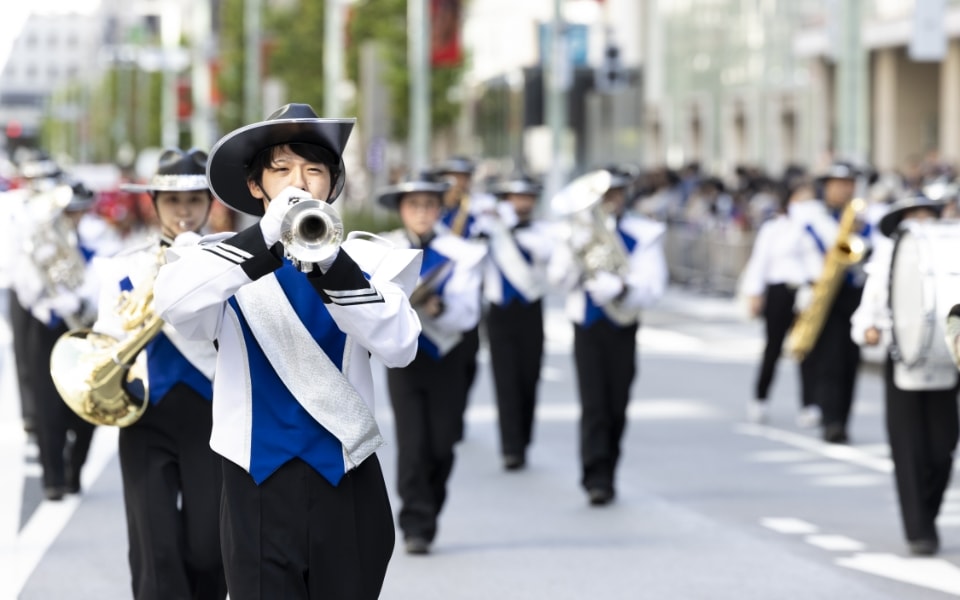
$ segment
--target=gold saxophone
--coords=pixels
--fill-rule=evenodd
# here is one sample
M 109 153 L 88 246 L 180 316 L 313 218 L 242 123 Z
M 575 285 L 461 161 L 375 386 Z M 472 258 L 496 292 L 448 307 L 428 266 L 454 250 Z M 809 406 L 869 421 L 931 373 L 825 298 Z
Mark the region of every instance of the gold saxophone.
M 836 241 L 826 254 L 823 271 L 819 279 L 813 285 L 811 303 L 796 317 L 787 339 L 787 350 L 796 359 L 803 360 L 813 348 L 822 331 L 823 327 L 843 280 L 847 268 L 862 261 L 866 252 L 866 245 L 863 239 L 853 233 L 858 218 L 865 208 L 865 201 L 858 197 L 848 203 L 841 216 Z
M 161 330 L 163 322 L 153 309 L 153 285 L 143 288 L 122 292 L 118 301 L 117 310 L 128 336 L 121 340 L 86 329 L 71 330 L 59 338 L 50 355 L 51 374 L 56 387 L 64 401 L 78 416 L 95 425 L 126 427 L 136 422 L 145 411 L 149 401 L 149 390 L 146 355 L 142 350 Z

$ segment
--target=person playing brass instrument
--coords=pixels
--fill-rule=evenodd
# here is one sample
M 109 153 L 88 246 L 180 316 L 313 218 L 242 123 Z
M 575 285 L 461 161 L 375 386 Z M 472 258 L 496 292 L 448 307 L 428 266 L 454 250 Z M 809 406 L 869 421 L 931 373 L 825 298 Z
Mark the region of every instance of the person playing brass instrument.
M 447 497 L 447 482 L 454 465 L 454 447 L 461 438 L 469 384 L 463 365 L 473 350 L 464 343 L 464 333 L 475 328 L 480 318 L 480 290 L 482 261 L 487 251 L 483 245 L 468 243 L 439 224 L 441 197 L 449 185 L 420 175 L 379 192 L 379 204 L 398 212 L 403 228 L 384 235 L 399 247 L 421 249 L 423 253 L 420 282 L 411 299 L 423 325 L 416 357 L 407 367 L 387 369 L 387 381 L 396 424 L 398 489 L 402 504 L 399 513 L 399 524 L 404 536 L 406 551 L 411 554 L 427 554 L 436 535 L 438 518 Z
M 546 269 L 553 247 L 553 240 L 547 225 L 533 217 L 542 186 L 524 173 L 497 183 L 491 190 L 500 199 L 495 212 L 478 216 L 476 226 L 488 240 L 489 251 L 484 271 L 483 293 L 488 306 L 485 319 L 497 404 L 503 467 L 509 471 L 525 467 L 527 449 L 532 440 L 536 400 L 544 347 L 543 312 L 542 300 L 547 291 Z
M 351 118 L 320 118 L 308 104 L 285 105 L 263 120 L 232 131 L 215 143 L 208 160 L 207 181 L 216 198 L 234 209 L 260 218 L 244 231 L 203 238 L 195 245 L 171 247 L 155 281 L 154 296 L 157 313 L 185 337 L 217 344 L 218 353 L 214 385 L 211 448 L 222 457 L 223 483 L 220 507 L 221 550 L 231 600 L 348 598 L 375 600 L 379 595 L 396 539 L 390 503 L 376 451 L 383 442 L 374 414 L 371 356 L 389 367 L 403 367 L 414 358 L 421 326 L 407 296 L 420 266 L 420 251 L 399 250 L 362 239 L 341 240 L 336 227 L 324 226 L 344 185 L 346 175 L 342 155 L 355 121 Z M 306 227 L 292 227 L 291 214 L 303 218 Z M 304 247 L 320 252 L 312 260 Z
M 626 190 L 632 180 L 627 172 L 611 167 L 599 188 L 600 197 L 570 217 L 579 217 L 583 211 L 597 211 L 591 220 L 595 229 L 574 229 L 565 244 L 557 244 L 548 266 L 548 282 L 567 292 L 566 313 L 574 325 L 574 355 L 581 408 L 580 433 L 581 483 L 592 506 L 609 504 L 615 497 L 616 472 L 620 457 L 620 444 L 626 426 L 630 389 L 637 370 L 637 336 L 641 309 L 650 306 L 663 295 L 667 282 L 667 269 L 662 244 L 665 227 L 660 223 L 626 212 Z M 606 256 L 606 260 L 586 261 L 588 252 Z M 566 196 L 563 191 L 552 201 L 556 210 L 559 199 Z M 584 177 L 594 177 L 600 171 Z M 567 188 L 577 186 L 577 180 Z
M 816 282 L 828 273 L 835 273 L 836 297 L 823 309 L 823 326 L 801 363 L 804 396 L 808 395 L 820 406 L 822 435 L 825 441 L 833 443 L 848 443 L 848 419 L 851 413 L 860 358 L 860 347 L 849 338 L 850 319 L 860 302 L 865 278 L 860 257 L 853 258 L 850 265 L 830 264 L 831 251 L 843 245 L 852 246 L 853 238 L 857 238 L 867 248 L 872 228 L 855 210 L 854 197 L 857 184 L 862 175 L 850 163 L 837 161 L 817 180 L 822 193 L 822 208 L 814 212 L 808 210 L 800 224 L 806 234 L 801 241 L 806 282 Z M 810 288 L 800 288 L 796 300 L 802 313 L 794 323 L 795 330 L 809 304 L 818 300 L 809 294 Z M 850 239 L 842 240 L 838 238 L 843 219 L 854 217 Z
M 73 413 L 63 401 L 55 386 L 50 369 L 51 352 L 58 338 L 70 329 L 90 324 L 96 313 L 97 286 L 90 267 L 90 259 L 96 254 L 95 241 L 84 234 L 90 221 L 89 208 L 94 204 L 94 194 L 79 182 L 71 182 L 57 167 L 40 181 L 32 181 L 34 187 L 14 219 L 11 240 L 16 258 L 11 265 L 12 302 L 18 307 L 13 324 L 15 350 L 23 361 L 19 361 L 21 394 L 31 394 L 34 407 L 34 426 L 42 469 L 43 495 L 48 500 L 59 501 L 67 494 L 78 494 L 81 489 L 81 472 L 92 441 L 94 426 Z
M 119 430 L 119 452 L 129 549 L 128 555 L 133 595 L 137 600 L 180 598 L 224 599 L 227 594 L 219 543 L 218 517 L 221 480 L 220 461 L 209 445 L 212 422 L 212 383 L 217 351 L 210 342 L 188 340 L 166 324 L 145 346 L 149 387 L 148 405 L 137 421 Z M 127 192 L 150 194 L 160 226 L 159 238 L 136 245 L 112 257 L 94 261 L 101 287 L 98 318 L 92 329 L 121 341 L 131 336 L 124 318 L 132 317 L 131 310 L 151 310 L 153 305 L 136 306 L 138 299 L 148 299 L 166 247 L 195 242 L 207 220 L 213 202 L 205 177 L 207 154 L 200 150 L 166 149 L 160 156 L 155 176 L 145 184 L 121 186 Z
M 896 290 L 896 285 L 910 285 L 918 282 L 916 271 L 925 267 L 912 260 L 894 262 L 895 242 L 899 243 L 907 226 L 937 220 L 945 204 L 915 194 L 895 202 L 879 222 L 879 228 L 884 237 L 876 240 L 861 301 L 851 320 L 851 338 L 862 346 L 879 346 L 887 349 L 884 371 L 885 424 L 890 447 L 903 530 L 911 554 L 925 556 L 936 554 L 940 546 L 936 521 L 953 469 L 953 455 L 960 433 L 957 401 L 960 378 L 955 365 L 950 362 L 905 360 L 902 338 L 899 343 L 895 332 L 905 327 L 915 329 L 915 323 L 925 319 L 922 313 L 929 309 L 920 301 L 911 306 L 903 301 L 907 296 L 921 297 L 922 290 Z M 901 300 L 895 311 L 892 300 L 898 296 Z M 896 273 L 903 267 L 914 273 Z M 931 344 L 942 344 L 942 339 L 932 339 Z

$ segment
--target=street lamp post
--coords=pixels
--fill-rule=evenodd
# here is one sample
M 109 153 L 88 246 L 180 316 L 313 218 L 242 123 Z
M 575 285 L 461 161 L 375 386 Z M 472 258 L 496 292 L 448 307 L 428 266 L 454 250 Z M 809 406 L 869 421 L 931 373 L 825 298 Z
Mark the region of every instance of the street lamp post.
M 412 172 L 418 172 L 429 166 L 430 108 L 430 73 L 429 54 L 431 34 L 428 5 L 429 0 L 407 0 L 408 42 L 408 61 L 411 85 L 410 94 L 410 155 L 409 166 Z
M 562 13 L 562 0 L 554 0 L 554 11 L 550 34 L 550 43 L 546 58 L 546 81 L 549 89 L 546 98 L 546 111 L 548 123 L 551 133 L 551 161 L 543 197 L 549 199 L 560 190 L 565 181 L 563 158 L 563 138 L 566 127 L 566 68 L 564 36 L 564 25 Z
M 324 52 L 324 98 L 323 117 L 342 117 L 342 110 L 340 98 L 340 89 L 343 79 L 344 20 L 341 0 L 326 0 L 324 19 L 325 23 Z
M 262 0 L 245 0 L 244 26 L 245 36 L 245 64 L 244 87 L 244 110 L 245 122 L 250 123 L 260 121 L 262 116 L 261 101 L 261 32 L 261 12 Z

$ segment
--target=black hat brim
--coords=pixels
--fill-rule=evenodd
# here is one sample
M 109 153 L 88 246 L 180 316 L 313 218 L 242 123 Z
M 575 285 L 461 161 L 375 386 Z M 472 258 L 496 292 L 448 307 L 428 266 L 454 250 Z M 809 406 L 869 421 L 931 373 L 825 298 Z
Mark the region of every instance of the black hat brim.
M 434 193 L 441 197 L 449 189 L 450 185 L 442 182 L 412 181 L 402 183 L 383 189 L 378 195 L 377 200 L 380 205 L 391 210 L 398 210 L 400 200 L 406 194 L 419 192 Z
M 887 237 L 892 237 L 896 232 L 901 222 L 908 211 L 923 208 L 928 209 L 934 212 L 939 216 L 942 212 L 945 204 L 941 201 L 932 200 L 927 198 L 910 198 L 908 199 L 899 201 L 892 204 L 889 210 L 880 220 L 878 224 L 878 228 L 883 235 Z
M 339 160 L 337 180 L 331 182 L 332 188 L 331 200 L 336 198 L 342 189 L 345 178 L 342 154 L 355 123 L 356 118 L 326 119 L 294 118 L 269 120 L 256 123 L 238 129 L 223 137 L 211 150 L 207 166 L 207 178 L 210 189 L 221 202 L 238 211 L 255 216 L 263 216 L 263 201 L 251 195 L 247 182 L 247 168 L 261 151 L 274 146 L 296 143 L 310 144 L 319 146 L 331 152 Z

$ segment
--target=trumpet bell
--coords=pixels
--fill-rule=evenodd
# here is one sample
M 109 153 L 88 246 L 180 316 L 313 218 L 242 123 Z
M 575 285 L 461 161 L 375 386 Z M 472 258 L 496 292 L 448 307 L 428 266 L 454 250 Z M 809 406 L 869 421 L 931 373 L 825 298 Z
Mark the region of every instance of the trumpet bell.
M 330 258 L 338 249 L 344 236 L 342 220 L 336 210 L 325 202 L 314 199 L 307 199 L 294 204 L 286 213 L 281 223 L 281 240 L 287 256 L 304 272 L 312 271 L 314 264 Z
M 50 370 L 55 386 L 68 407 L 82 419 L 95 425 L 125 427 L 134 423 L 141 417 L 147 406 L 149 394 L 147 375 L 146 352 L 140 352 L 129 368 L 112 360 L 105 360 L 105 356 L 111 353 L 118 343 L 115 338 L 85 329 L 68 332 L 58 339 L 51 353 L 51 364 L 57 367 Z

